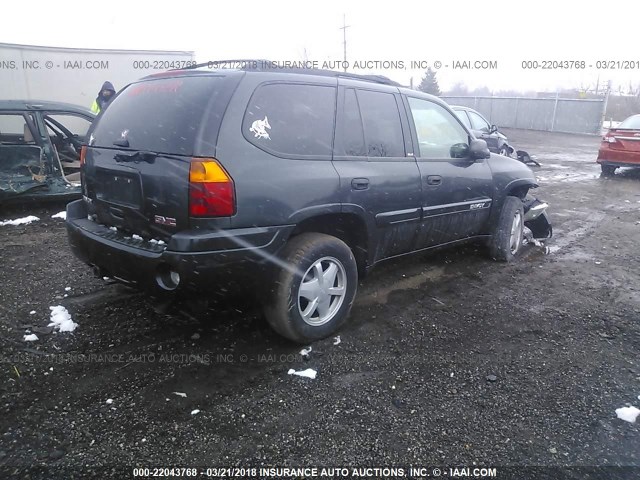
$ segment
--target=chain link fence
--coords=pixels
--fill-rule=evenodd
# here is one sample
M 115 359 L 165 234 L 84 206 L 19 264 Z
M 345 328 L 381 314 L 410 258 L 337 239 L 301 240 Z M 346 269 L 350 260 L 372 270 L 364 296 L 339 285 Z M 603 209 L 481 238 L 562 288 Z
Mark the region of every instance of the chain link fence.
M 569 133 L 600 134 L 603 117 L 604 99 L 527 98 L 523 97 L 443 96 L 441 98 L 450 105 L 459 105 L 475 109 L 488 119 L 490 123 L 497 125 L 498 127 L 549 131 Z

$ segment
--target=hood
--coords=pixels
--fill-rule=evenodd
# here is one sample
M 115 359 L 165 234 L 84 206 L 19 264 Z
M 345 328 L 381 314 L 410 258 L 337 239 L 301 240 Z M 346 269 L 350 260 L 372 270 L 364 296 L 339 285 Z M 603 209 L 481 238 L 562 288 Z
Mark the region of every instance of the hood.
M 115 93 L 116 91 L 112 83 L 108 81 L 105 81 L 102 86 L 100 90 L 101 93 L 104 90 L 109 90 Z

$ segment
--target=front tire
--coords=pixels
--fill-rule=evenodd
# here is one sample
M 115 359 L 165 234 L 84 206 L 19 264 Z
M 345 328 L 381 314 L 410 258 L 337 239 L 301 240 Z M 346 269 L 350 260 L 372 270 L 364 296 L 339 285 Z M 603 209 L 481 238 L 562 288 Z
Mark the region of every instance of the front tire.
M 494 228 L 493 234 L 489 244 L 490 252 L 491 257 L 497 261 L 508 262 L 513 261 L 521 250 L 524 231 L 524 211 L 522 202 L 518 197 L 508 196 L 504 202 L 497 222 Z
M 505 145 L 504 145 L 500 148 L 499 153 L 499 154 L 504 156 L 509 157 L 511 156 L 511 150 Z
M 344 242 L 333 236 L 317 233 L 304 233 L 292 238 L 284 248 L 281 257 L 282 262 L 271 277 L 273 285 L 265 302 L 264 311 L 267 320 L 271 327 L 282 336 L 299 343 L 307 343 L 327 337 L 336 331 L 347 319 L 356 294 L 358 278 L 357 266 L 353 253 Z

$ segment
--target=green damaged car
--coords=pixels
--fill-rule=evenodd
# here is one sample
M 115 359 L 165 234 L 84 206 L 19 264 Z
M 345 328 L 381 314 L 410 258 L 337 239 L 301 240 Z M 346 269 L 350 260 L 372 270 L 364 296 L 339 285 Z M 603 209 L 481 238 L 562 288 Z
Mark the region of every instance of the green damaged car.
M 70 104 L 30 100 L 0 100 L 0 204 L 19 203 L 31 200 L 72 200 L 81 196 L 80 181 L 80 148 L 85 141 L 86 134 L 95 116 L 89 109 Z

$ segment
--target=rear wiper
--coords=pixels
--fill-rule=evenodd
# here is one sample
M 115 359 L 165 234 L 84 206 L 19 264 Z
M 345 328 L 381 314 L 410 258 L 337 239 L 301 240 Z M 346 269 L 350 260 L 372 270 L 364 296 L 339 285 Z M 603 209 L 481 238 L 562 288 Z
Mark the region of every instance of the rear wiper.
M 125 154 L 119 153 L 114 156 L 116 162 L 136 162 L 144 161 L 150 163 L 154 163 L 155 159 L 159 154 L 154 152 L 146 151 L 138 151 L 132 154 Z

